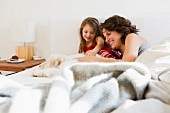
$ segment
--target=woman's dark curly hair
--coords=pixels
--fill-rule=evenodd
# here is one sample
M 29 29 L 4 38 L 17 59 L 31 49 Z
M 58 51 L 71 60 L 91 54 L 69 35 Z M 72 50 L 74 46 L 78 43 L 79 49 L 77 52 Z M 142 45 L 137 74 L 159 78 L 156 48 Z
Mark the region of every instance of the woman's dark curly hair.
M 125 40 L 127 35 L 131 33 L 133 33 L 137 34 L 138 31 L 139 33 L 139 29 L 137 29 L 135 25 L 132 25 L 130 21 L 127 19 L 126 19 L 123 17 L 116 15 L 113 16 L 105 20 L 103 24 L 102 22 L 100 25 L 100 29 L 102 30 L 105 29 L 109 31 L 115 31 L 121 34 L 121 40 L 123 44 L 125 44 Z

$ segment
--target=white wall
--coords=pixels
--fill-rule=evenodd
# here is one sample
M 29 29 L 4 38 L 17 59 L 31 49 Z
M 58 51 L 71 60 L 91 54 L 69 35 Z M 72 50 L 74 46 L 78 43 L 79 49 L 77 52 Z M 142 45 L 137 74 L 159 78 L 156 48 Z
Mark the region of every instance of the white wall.
M 55 43 L 50 38 L 49 32 L 50 32 L 50 20 L 53 18 L 70 18 L 81 17 L 81 18 L 89 16 L 100 17 L 106 18 L 111 16 L 115 14 L 119 14 L 128 17 L 143 17 L 143 15 L 156 15 L 156 17 L 170 15 L 170 0 L 0 0 L 0 56 L 4 59 L 8 58 L 15 53 L 15 46 L 20 45 L 20 43 L 12 42 L 10 35 L 10 21 L 15 20 L 35 20 L 37 23 L 37 40 L 35 43 L 27 44 L 28 45 L 34 45 L 35 51 L 34 49 L 35 54 L 43 57 L 47 57 L 52 51 L 51 43 Z M 165 35 L 161 37 L 165 38 L 170 34 L 166 33 L 170 30 L 164 29 L 162 28 L 166 23 L 164 20 L 160 21 L 159 19 L 159 26 L 162 21 L 164 23 L 158 28 L 153 26 L 158 24 L 157 23 L 150 25 L 158 32 L 165 32 Z M 60 43 L 62 37 L 56 37 Z M 65 49 L 69 48 L 69 45 L 65 45 Z M 145 21 L 145 19 L 142 19 L 141 22 Z M 156 42 L 160 39 L 155 39 Z M 152 32 L 151 30 L 147 32 Z M 166 18 L 167 23 L 168 22 Z M 138 25 L 141 26 L 143 25 Z

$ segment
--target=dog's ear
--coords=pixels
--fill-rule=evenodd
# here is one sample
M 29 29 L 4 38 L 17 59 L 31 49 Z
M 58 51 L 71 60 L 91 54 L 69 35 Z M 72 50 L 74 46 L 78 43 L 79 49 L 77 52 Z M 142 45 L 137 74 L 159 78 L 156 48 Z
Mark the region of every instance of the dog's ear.
M 58 64 L 59 66 L 62 62 L 61 59 L 58 59 Z

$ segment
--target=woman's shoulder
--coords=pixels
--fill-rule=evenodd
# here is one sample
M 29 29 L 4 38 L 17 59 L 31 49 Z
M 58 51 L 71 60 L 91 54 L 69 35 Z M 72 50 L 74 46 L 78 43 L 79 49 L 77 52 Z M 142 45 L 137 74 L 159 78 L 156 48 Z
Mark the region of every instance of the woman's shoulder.
M 136 43 L 140 44 L 146 41 L 146 40 L 139 35 L 134 33 L 129 33 L 131 34 L 128 34 L 126 38 L 125 43 L 127 43 L 132 44 L 130 43 L 135 43 L 138 44 Z
M 128 34 L 126 38 L 129 37 L 141 37 L 139 35 L 134 33 L 129 33 L 131 34 Z
M 143 39 L 140 35 L 133 33 L 131 33 L 127 35 L 126 38 L 128 40 L 138 40 Z

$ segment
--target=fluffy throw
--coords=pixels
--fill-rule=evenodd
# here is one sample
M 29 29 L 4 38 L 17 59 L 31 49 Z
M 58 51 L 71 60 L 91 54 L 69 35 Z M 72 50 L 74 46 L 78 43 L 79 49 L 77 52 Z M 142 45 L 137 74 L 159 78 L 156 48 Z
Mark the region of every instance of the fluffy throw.
M 127 99 L 131 99 L 135 100 L 139 99 L 143 99 L 144 93 L 147 86 L 151 77 L 149 70 L 142 64 L 133 62 L 122 62 L 124 63 L 118 62 L 120 63 L 77 63 L 69 66 L 65 68 L 62 72 L 62 76 L 57 76 L 51 83 L 47 84 L 40 84 L 25 86 L 23 86 L 13 81 L 6 77 L 1 77 L 0 80 L 0 112 L 5 113 L 111 113 L 115 109 L 123 102 Z M 5 81 L 9 81 L 7 85 Z

